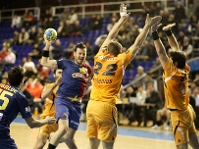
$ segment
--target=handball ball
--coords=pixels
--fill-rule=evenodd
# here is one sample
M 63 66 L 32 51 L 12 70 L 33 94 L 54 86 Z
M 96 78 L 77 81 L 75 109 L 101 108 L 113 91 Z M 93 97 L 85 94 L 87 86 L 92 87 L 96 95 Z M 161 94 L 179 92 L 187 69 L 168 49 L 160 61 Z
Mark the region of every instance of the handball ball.
M 44 35 L 44 39 L 46 39 L 50 41 L 54 41 L 57 37 L 57 31 L 53 28 L 49 28 L 45 30 Z

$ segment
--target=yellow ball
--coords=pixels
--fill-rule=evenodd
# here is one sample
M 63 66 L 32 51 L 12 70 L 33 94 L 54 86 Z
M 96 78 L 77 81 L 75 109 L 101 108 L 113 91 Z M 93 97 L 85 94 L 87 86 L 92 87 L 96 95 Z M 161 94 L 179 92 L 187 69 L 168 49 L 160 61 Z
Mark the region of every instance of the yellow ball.
M 50 41 L 54 41 L 57 37 L 57 31 L 53 28 L 49 28 L 45 30 L 44 35 L 44 39 L 46 39 Z

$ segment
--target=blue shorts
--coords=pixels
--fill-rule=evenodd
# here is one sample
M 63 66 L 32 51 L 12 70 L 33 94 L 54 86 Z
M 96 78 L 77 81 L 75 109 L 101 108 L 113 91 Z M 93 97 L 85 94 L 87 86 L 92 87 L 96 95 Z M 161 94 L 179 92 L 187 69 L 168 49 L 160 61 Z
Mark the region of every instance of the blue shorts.
M 56 110 L 56 120 L 58 121 L 60 119 L 64 120 L 68 120 L 69 122 L 69 127 L 75 130 L 77 130 L 80 123 L 80 119 L 82 111 L 81 102 L 73 102 L 69 99 L 61 97 L 58 96 L 55 101 L 57 102 L 55 102 Z
M 0 149 L 18 149 L 16 145 L 14 140 L 11 138 L 7 139 L 0 139 Z

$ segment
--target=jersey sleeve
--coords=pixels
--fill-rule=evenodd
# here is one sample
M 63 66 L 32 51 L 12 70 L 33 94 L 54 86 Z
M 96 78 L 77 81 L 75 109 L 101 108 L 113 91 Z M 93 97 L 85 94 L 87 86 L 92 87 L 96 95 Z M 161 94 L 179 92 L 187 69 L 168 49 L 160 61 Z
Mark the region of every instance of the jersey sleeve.
M 170 74 L 172 74 L 176 69 L 176 67 L 172 65 L 174 64 L 169 60 L 167 60 L 167 61 L 163 69 L 164 69 L 165 73 Z
M 133 55 L 133 50 L 128 49 L 127 51 L 119 55 L 119 58 L 124 60 L 124 64 L 123 62 L 125 68 L 126 68 L 128 64 L 132 61 Z
M 21 94 L 18 94 L 17 100 L 18 98 L 19 102 L 19 109 L 22 116 L 22 118 L 26 119 L 27 118 L 31 117 L 32 116 L 30 108 L 28 104 L 28 102 L 26 98 L 26 97 Z
M 106 43 L 106 42 L 102 44 L 98 52 L 95 56 L 95 57 L 99 55 L 103 55 L 107 53 L 107 49 L 108 43 Z
M 63 69 L 67 67 L 68 61 L 69 60 L 57 60 L 58 69 Z

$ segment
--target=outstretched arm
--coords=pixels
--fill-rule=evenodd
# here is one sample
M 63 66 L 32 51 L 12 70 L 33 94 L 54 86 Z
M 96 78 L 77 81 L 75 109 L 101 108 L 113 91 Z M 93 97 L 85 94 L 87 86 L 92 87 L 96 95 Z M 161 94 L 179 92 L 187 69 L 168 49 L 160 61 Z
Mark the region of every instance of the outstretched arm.
M 168 24 L 167 26 L 163 27 L 163 31 L 165 31 L 167 36 L 167 38 L 172 49 L 176 51 L 179 51 L 180 50 L 179 45 L 176 38 L 173 33 L 172 34 L 171 28 L 177 24 L 175 23 L 171 23 L 173 24 Z
M 46 99 L 53 91 L 56 87 L 57 86 L 61 84 L 62 79 L 61 75 L 60 77 L 56 79 L 56 81 L 51 85 L 53 86 L 47 87 L 46 85 L 41 94 L 41 98 L 44 99 Z
M 166 63 L 169 59 L 168 55 L 167 54 L 164 46 L 158 35 L 157 28 L 158 30 L 158 23 L 154 24 L 151 28 L 153 38 L 155 47 L 161 63 L 163 67 L 163 69 Z
M 157 17 L 151 18 L 150 19 L 149 14 L 147 14 L 147 15 L 144 28 L 143 29 L 139 35 L 137 37 L 134 43 L 129 49 L 133 50 L 133 55 L 134 55 L 136 54 L 138 50 L 141 46 L 145 39 L 148 34 L 149 30 L 151 26 L 158 22 L 160 22 L 161 18 L 160 16 L 155 16 Z
M 50 60 L 49 57 L 49 50 L 51 46 L 52 42 L 53 41 L 48 41 L 46 38 L 45 41 L 46 45 L 45 45 L 41 60 L 41 65 L 52 69 L 57 69 L 58 67 L 56 60 Z
M 115 38 L 118 34 L 118 33 L 120 30 L 122 26 L 127 20 L 129 18 L 129 14 L 127 12 L 127 5 L 123 4 L 121 4 L 120 7 L 120 14 L 121 16 L 119 20 L 113 27 L 109 33 L 107 37 L 104 42 L 104 43 L 108 43 L 108 45 L 111 41 L 111 40 L 115 39 Z

